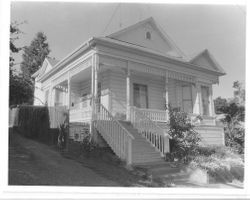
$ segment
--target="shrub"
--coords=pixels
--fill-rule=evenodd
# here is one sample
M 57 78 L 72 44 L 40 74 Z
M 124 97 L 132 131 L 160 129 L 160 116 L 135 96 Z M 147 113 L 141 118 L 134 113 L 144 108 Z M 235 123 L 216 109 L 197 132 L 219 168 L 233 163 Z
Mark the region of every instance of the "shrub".
M 170 128 L 169 133 L 172 138 L 170 142 L 170 146 L 171 148 L 170 150 L 172 155 L 167 155 L 169 158 L 174 157 L 184 160 L 185 162 L 188 160 L 191 155 L 195 155 L 197 152 L 196 150 L 199 145 L 200 139 L 201 141 L 199 134 L 193 129 L 194 127 L 191 123 L 190 119 L 187 113 L 180 111 L 174 111 L 169 105 L 169 112 L 170 120 L 169 124 Z
M 84 137 L 83 141 L 81 143 L 81 149 L 82 149 L 84 153 L 88 154 L 95 150 L 98 147 L 96 143 L 92 140 L 90 135 L 86 135 L 88 136 Z
M 195 168 L 200 168 L 206 170 L 207 170 L 208 174 L 218 180 L 227 182 L 228 181 L 232 181 L 233 179 L 237 179 L 243 181 L 244 173 L 244 162 L 243 157 L 239 155 L 239 154 L 232 151 L 232 149 L 224 146 L 210 146 L 206 147 L 199 147 L 198 149 L 199 155 L 193 157 L 192 161 L 189 164 L 190 167 Z

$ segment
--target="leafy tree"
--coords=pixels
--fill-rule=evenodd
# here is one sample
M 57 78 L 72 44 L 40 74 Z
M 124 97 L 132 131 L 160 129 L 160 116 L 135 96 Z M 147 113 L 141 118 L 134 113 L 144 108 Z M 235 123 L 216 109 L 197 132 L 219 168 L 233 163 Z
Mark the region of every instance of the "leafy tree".
M 225 115 L 224 119 L 222 119 L 222 120 L 224 124 L 225 136 L 225 140 L 226 146 L 229 146 L 236 150 L 236 151 L 240 153 L 244 153 L 244 143 L 245 131 L 244 127 L 245 115 L 245 89 L 243 88 L 243 84 L 236 80 L 233 84 L 233 88 L 235 89 L 234 93 L 234 97 L 235 98 L 226 100 L 219 97 L 215 100 L 215 108 L 217 112 L 216 111 L 217 114 L 221 113 Z
M 236 81 L 233 84 L 233 88 L 235 89 L 234 92 L 234 97 L 233 101 L 236 103 L 244 106 L 245 104 L 245 89 L 242 82 Z
M 46 56 L 50 53 L 49 44 L 48 44 L 46 35 L 42 32 L 38 32 L 36 35 L 36 36 L 31 42 L 30 46 L 24 48 L 24 52 L 22 57 L 23 59 L 22 63 L 21 64 L 21 69 L 26 80 L 31 80 L 31 75 L 37 71 L 42 64 Z
M 32 95 L 33 92 L 31 87 L 30 84 L 25 81 L 24 78 L 16 73 L 14 68 L 15 64 L 14 54 L 15 54 L 19 53 L 22 49 L 23 48 L 15 46 L 15 41 L 19 39 L 19 36 L 22 32 L 19 28 L 20 25 L 24 23 L 25 22 L 20 23 L 16 22 L 12 22 L 10 25 L 10 48 L 9 69 L 9 105 L 19 104 L 26 103 L 30 103 L 29 100 Z
M 228 104 L 227 99 L 219 97 L 217 97 L 214 101 L 215 113 L 218 114 L 222 114 L 224 109 L 225 109 L 226 106 L 227 108 Z

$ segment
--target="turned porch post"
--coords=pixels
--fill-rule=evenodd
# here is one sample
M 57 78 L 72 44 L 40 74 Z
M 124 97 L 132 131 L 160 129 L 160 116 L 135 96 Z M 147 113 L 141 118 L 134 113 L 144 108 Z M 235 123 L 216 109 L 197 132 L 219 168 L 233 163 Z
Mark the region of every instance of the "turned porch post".
M 94 106 L 95 108 L 94 109 L 96 115 L 98 104 L 98 79 L 99 63 L 99 58 L 98 54 L 96 54 L 94 55 L 95 59 L 94 72 Z
M 126 76 L 126 120 L 129 121 L 130 121 L 130 77 L 131 79 L 130 75 L 131 77 L 130 70 L 129 65 L 128 65 L 126 73 L 127 73 Z
M 201 88 L 201 84 L 197 82 L 196 83 L 197 97 L 198 110 L 197 108 L 198 111 L 197 114 L 202 115 L 203 115 L 203 110 L 202 99 Z
M 210 113 L 209 111 L 210 115 L 210 116 L 214 116 L 215 114 L 214 105 L 213 96 L 212 83 L 209 87 L 209 109 Z
M 170 108 L 168 108 L 169 102 L 169 98 L 168 83 L 169 79 L 168 78 L 168 71 L 166 71 L 165 76 L 165 98 L 166 112 L 166 121 L 168 121 L 169 117 L 169 113 L 168 109 Z
M 68 78 L 67 82 L 68 92 L 68 108 L 70 111 L 71 103 L 71 89 L 70 84 L 71 80 L 70 76 L 70 72 L 68 72 Z
M 92 59 L 91 72 L 91 113 L 90 128 L 90 134 L 93 135 L 93 128 L 94 112 L 95 114 L 94 109 L 94 103 L 95 105 L 94 101 L 95 102 L 94 98 L 94 94 L 95 86 L 94 88 L 95 78 L 95 57 L 96 56 L 92 55 Z

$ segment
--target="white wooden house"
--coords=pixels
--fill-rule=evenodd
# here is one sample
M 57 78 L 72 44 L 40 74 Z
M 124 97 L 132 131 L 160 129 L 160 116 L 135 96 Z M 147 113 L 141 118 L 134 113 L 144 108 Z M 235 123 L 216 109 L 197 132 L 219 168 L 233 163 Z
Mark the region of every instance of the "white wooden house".
M 105 37 L 92 37 L 59 62 L 46 59 L 40 70 L 33 75 L 36 84 L 35 93 L 36 98 L 35 105 L 45 103 L 50 106 L 68 106 L 69 110 L 71 123 L 89 123 L 91 133 L 97 132 L 121 159 L 126 160 L 128 164 L 133 164 L 158 161 L 164 153 L 169 151 L 169 139 L 167 131 L 168 112 L 165 105 L 169 104 L 175 109 L 184 111 L 189 113 L 191 119 L 198 115 L 202 116 L 202 120 L 194 122 L 197 130 L 201 135 L 203 144 L 224 144 L 224 135 L 223 128 L 217 125 L 215 118 L 213 99 L 213 84 L 218 84 L 220 76 L 226 74 L 207 49 L 192 58 L 187 58 L 162 29 L 151 17 L 140 22 Z M 72 137 L 76 134 L 71 132 Z

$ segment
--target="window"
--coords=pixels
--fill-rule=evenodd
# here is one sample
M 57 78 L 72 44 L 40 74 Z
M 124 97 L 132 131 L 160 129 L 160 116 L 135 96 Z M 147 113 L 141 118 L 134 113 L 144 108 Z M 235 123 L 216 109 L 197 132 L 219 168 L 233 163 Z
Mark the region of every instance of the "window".
M 190 84 L 180 83 L 179 82 L 176 86 L 176 102 L 173 102 L 175 106 L 179 111 L 183 111 L 187 113 L 193 113 L 193 109 L 192 94 L 192 88 Z
M 182 88 L 182 93 L 183 107 L 183 111 L 189 113 L 193 113 L 192 95 L 192 89 L 190 85 L 183 85 Z
M 151 34 L 148 30 L 146 33 L 146 39 L 151 40 Z
M 147 85 L 138 84 L 134 83 L 133 85 L 134 99 L 134 106 L 135 106 L 139 108 L 148 108 L 148 92 Z

